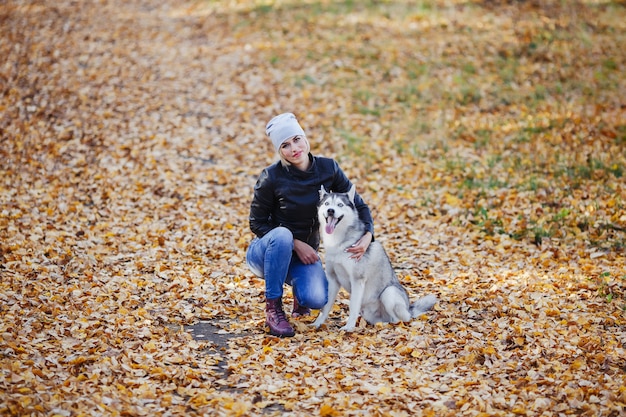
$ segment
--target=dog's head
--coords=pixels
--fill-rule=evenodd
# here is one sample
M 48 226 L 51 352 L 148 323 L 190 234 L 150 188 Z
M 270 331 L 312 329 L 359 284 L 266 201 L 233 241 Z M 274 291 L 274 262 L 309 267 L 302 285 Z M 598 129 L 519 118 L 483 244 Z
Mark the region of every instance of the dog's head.
M 319 190 L 320 200 L 318 208 L 318 213 L 319 221 L 325 233 L 331 235 L 339 225 L 350 224 L 358 215 L 354 203 L 354 199 L 356 191 L 354 184 L 347 193 L 341 193 L 327 192 L 323 186 Z

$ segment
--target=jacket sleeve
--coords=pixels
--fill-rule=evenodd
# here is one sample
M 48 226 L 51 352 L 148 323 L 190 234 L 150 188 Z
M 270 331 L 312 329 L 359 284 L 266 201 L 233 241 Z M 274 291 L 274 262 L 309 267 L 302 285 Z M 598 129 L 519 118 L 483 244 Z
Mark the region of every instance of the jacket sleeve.
M 354 204 L 359 214 L 359 218 L 364 222 L 366 228 L 372 235 L 372 241 L 374 241 L 374 222 L 369 207 L 358 193 L 355 193 Z M 336 192 L 345 193 L 349 191 L 352 185 L 352 184 L 345 174 L 338 165 L 336 161 L 334 161 L 334 166 L 335 172 L 332 190 Z
M 250 209 L 249 222 L 251 231 L 258 237 L 262 237 L 274 228 L 272 220 L 272 213 L 275 205 L 273 185 L 266 168 L 261 174 L 258 179 L 254 188 L 254 194 Z

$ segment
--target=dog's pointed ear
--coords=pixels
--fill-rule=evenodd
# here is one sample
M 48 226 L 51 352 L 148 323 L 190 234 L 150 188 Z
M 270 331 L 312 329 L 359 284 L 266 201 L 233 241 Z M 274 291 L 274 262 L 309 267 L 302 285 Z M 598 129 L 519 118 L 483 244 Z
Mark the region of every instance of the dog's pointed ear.
M 354 199 L 356 192 L 356 188 L 354 184 L 353 183 L 349 191 L 348 192 L 348 196 L 350 201 L 354 204 Z
M 322 200 L 328 193 L 325 189 L 323 185 L 321 185 L 319 192 L 319 199 Z

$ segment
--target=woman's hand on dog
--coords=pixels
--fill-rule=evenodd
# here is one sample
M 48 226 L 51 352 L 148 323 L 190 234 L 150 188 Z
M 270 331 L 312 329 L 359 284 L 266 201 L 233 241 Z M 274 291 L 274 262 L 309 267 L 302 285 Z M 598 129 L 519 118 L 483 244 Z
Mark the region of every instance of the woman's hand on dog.
M 359 261 L 363 257 L 372 240 L 372 234 L 368 231 L 354 244 L 347 249 L 346 248 L 346 252 L 352 253 L 351 259 L 355 259 L 355 261 Z

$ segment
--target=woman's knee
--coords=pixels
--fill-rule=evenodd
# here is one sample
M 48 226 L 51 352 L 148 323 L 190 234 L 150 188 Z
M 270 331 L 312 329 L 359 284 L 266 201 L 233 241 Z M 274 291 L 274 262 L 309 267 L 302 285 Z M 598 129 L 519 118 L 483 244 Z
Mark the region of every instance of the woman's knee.
M 298 302 L 302 305 L 311 309 L 317 310 L 322 309 L 327 302 L 327 293 L 321 293 L 317 294 L 306 294 L 303 300 Z
M 293 236 L 292 232 L 288 229 L 284 227 L 277 227 L 271 231 L 271 244 L 274 245 L 279 245 L 277 246 L 293 249 Z
M 320 279 L 311 279 L 311 277 L 305 281 L 304 285 L 298 285 L 300 282 L 296 282 L 294 287 L 295 291 L 295 296 L 297 297 L 299 304 L 312 309 L 320 309 L 327 303 L 328 295 L 328 285 L 325 276 Z

